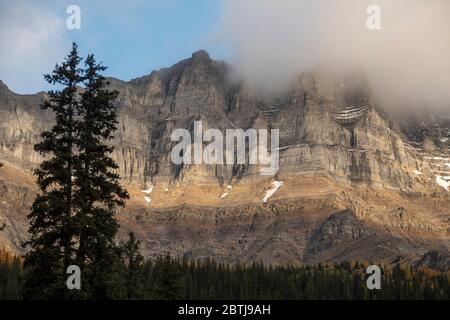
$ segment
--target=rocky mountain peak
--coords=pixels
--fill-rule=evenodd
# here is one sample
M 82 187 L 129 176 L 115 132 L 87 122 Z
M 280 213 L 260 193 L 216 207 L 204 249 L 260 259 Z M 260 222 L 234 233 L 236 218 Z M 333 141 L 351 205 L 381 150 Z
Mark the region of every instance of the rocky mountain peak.
M 208 52 L 202 49 L 203 50 L 199 50 L 193 53 L 192 56 L 193 61 L 206 61 L 211 60 L 209 55 Z

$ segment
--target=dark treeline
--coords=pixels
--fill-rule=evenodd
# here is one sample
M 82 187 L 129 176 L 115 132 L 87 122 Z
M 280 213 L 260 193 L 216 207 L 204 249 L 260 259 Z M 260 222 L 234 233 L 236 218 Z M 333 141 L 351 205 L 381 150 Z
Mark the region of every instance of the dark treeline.
M 138 254 L 131 254 L 124 249 L 120 260 L 115 264 L 113 278 L 116 279 L 111 295 L 115 299 L 257 299 L 406 299 L 420 300 L 425 299 L 450 299 L 450 274 L 424 269 L 417 270 L 408 266 L 382 267 L 382 290 L 368 290 L 366 284 L 367 275 L 365 271 L 368 263 L 343 263 L 331 266 L 321 264 L 313 266 L 292 267 L 288 266 L 272 267 L 257 263 L 245 266 L 241 265 L 226 265 L 209 260 L 190 262 L 164 257 L 154 260 L 145 260 Z M 0 256 L 0 299 L 21 299 L 20 280 L 23 276 L 21 260 L 3 252 Z
M 343 263 L 331 266 L 323 265 L 294 267 L 290 266 L 266 267 L 260 263 L 254 263 L 249 266 L 228 266 L 210 261 L 200 263 L 180 266 L 181 272 L 185 275 L 184 279 L 185 289 L 185 299 L 347 299 L 448 299 L 450 295 L 450 274 L 436 273 L 430 270 L 414 270 L 410 267 L 397 265 L 393 268 L 382 268 L 383 277 L 381 290 L 368 290 L 366 283 L 367 276 L 366 271 L 367 263 Z
M 0 249 L 0 300 L 17 299 L 21 298 L 21 286 L 20 282 L 23 272 L 21 259 L 13 256 L 9 253 Z

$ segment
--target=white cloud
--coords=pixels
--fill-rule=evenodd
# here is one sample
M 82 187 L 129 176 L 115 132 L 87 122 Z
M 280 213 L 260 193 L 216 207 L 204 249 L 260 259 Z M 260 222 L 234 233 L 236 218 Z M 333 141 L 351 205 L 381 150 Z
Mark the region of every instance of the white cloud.
M 252 83 L 263 86 L 274 86 L 287 83 L 291 77 L 301 71 L 306 71 L 318 66 L 325 66 L 340 70 L 365 69 L 379 98 L 392 105 L 404 104 L 435 105 L 448 108 L 450 104 L 450 1 L 446 0 L 267 0 L 225 0 L 221 34 L 222 41 L 231 47 L 238 75 Z M 368 16 L 366 10 L 369 5 L 379 5 L 381 9 L 381 30 L 373 31 L 368 30 L 366 23 Z
M 53 68 L 56 61 L 60 61 L 64 57 L 67 46 L 64 39 L 65 21 L 48 11 L 38 6 L 34 1 L 10 0 L 0 0 L 0 78 L 12 90 L 19 93 L 31 93 L 45 89 L 46 85 L 42 73 L 49 73 Z

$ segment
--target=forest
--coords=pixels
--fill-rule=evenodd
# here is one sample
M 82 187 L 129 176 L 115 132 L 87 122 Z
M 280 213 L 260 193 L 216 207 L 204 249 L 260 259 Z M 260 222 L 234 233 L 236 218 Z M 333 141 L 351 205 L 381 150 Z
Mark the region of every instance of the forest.
M 367 275 L 365 271 L 369 264 L 365 262 L 345 262 L 338 264 L 320 264 L 313 266 L 266 266 L 257 262 L 247 265 L 237 264 L 231 265 L 219 263 L 212 260 L 186 261 L 167 256 L 152 260 L 144 260 L 139 253 L 122 250 L 121 258 L 117 259 L 113 273 L 114 284 L 110 289 L 110 298 L 124 300 L 141 300 L 145 299 L 166 300 L 203 300 L 210 299 L 237 300 L 242 299 L 297 300 L 450 300 L 450 273 L 438 272 L 427 268 L 417 269 L 404 265 L 382 266 L 382 290 L 368 290 L 366 284 Z M 23 276 L 22 259 L 11 255 L 5 251 L 0 251 L 0 300 L 22 299 L 21 290 Z

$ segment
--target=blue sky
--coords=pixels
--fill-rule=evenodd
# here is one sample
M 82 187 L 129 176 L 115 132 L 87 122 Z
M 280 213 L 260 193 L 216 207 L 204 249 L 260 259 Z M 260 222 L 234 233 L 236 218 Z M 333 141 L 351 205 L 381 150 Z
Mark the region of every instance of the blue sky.
M 31 93 L 48 88 L 40 74 L 51 71 L 55 62 L 60 60 L 67 53 L 72 41 L 78 42 L 82 54 L 92 53 L 108 67 L 107 75 L 126 80 L 147 74 L 153 70 L 171 65 L 189 56 L 196 50 L 206 49 L 213 58 L 227 59 L 229 52 L 217 39 L 217 32 L 222 10 L 222 0 L 115 0 L 111 1 L 101 0 L 92 1 L 86 0 L 0 0 L 0 55 L 3 60 L 0 64 L 0 78 L 13 90 L 20 93 Z M 69 16 L 66 12 L 68 5 L 78 5 L 81 10 L 81 30 L 70 30 L 66 28 L 66 21 Z

